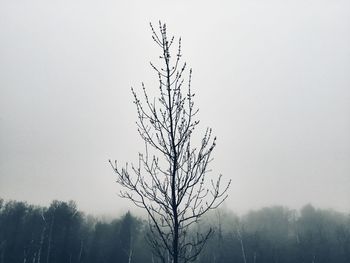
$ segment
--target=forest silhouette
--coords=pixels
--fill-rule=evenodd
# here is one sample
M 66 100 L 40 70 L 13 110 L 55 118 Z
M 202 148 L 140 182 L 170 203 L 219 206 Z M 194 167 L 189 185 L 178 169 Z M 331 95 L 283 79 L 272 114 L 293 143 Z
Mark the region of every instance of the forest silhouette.
M 30 262 L 37 263 L 110 263 L 114 262 L 127 263 L 132 262 L 137 263 L 158 262 L 156 257 L 152 253 L 145 237 L 149 231 L 146 219 L 136 217 L 129 212 L 118 218 L 109 221 L 86 214 L 79 210 L 74 202 L 53 201 L 49 207 L 36 206 L 18 201 L 7 201 L 0 199 L 0 263 Z M 232 212 L 223 209 L 217 210 L 205 218 L 193 229 L 193 233 L 203 232 L 212 227 L 215 231 L 196 262 L 201 263 L 252 262 L 259 263 L 284 262 L 288 263 L 317 262 L 325 262 L 343 263 L 350 262 L 350 215 L 331 210 L 317 209 L 310 204 L 297 211 L 280 206 L 268 207 L 249 212 L 239 217 Z

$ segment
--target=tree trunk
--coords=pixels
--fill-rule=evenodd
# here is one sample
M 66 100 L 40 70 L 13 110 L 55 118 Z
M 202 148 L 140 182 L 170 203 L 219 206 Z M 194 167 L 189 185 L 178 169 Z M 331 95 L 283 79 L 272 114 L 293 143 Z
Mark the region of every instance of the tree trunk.
M 33 259 L 32 258 L 32 263 L 35 263 L 37 260 L 37 254 L 38 253 L 34 252 Z
M 244 263 L 247 263 L 246 259 L 246 255 L 244 246 L 243 239 L 241 233 L 239 229 L 239 228 L 238 226 L 237 231 L 238 237 L 240 242 L 242 254 L 243 259 Z
M 173 161 L 171 165 L 170 170 L 172 173 L 171 191 L 172 195 L 172 209 L 174 221 L 174 227 L 173 232 L 174 230 L 173 245 L 173 263 L 178 263 L 178 257 L 179 235 L 179 226 L 177 206 L 177 196 L 176 177 L 178 157 L 175 142 L 175 133 L 173 119 L 172 111 L 173 111 L 172 105 L 171 88 L 170 76 L 169 55 L 169 47 L 167 42 L 166 42 L 163 49 L 164 53 L 164 57 L 166 64 L 167 80 L 168 102 L 169 108 L 170 130 L 170 141 L 172 152 Z
M 49 234 L 48 241 L 48 245 L 47 254 L 46 263 L 50 263 L 50 252 L 51 248 L 52 234 L 54 221 L 55 217 L 54 218 L 54 214 L 53 212 L 53 217 L 51 221 Z
M 78 258 L 78 262 L 80 263 L 81 261 L 83 249 L 83 240 L 81 240 L 80 249 Z
M 130 247 L 128 259 L 128 263 L 131 263 L 132 259 L 133 251 Z
M 24 253 L 23 262 L 24 263 L 28 262 L 27 261 L 27 257 L 26 248 L 24 248 L 23 253 Z
M 37 258 L 36 262 L 39 263 L 41 262 L 41 254 L 44 241 L 44 236 L 46 229 L 46 221 L 45 224 L 42 230 L 40 240 L 40 245 L 38 251 Z

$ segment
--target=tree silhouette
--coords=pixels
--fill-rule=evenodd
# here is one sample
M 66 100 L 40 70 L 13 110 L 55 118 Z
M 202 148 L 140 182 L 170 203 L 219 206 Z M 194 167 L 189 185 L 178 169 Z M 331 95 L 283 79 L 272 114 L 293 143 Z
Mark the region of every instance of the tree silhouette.
M 159 97 L 150 99 L 143 83 L 143 102 L 132 88 L 132 92 L 138 115 L 138 131 L 145 144 L 145 153 L 139 153 L 138 165 L 131 164 L 131 171 L 127 165 L 121 168 L 115 163 L 110 162 L 117 176 L 117 181 L 123 188 L 121 196 L 130 200 L 137 206 L 146 210 L 149 217 L 150 234 L 148 239 L 155 253 L 165 262 L 169 259 L 174 263 L 194 261 L 199 254 L 212 231 L 190 236 L 189 231 L 190 226 L 199 220 L 206 212 L 219 206 L 227 197 L 227 192 L 230 182 L 222 187 L 221 175 L 213 180 L 208 178 L 208 167 L 215 144 L 216 138 L 212 138 L 212 131 L 209 127 L 205 132 L 200 144 L 197 148 L 192 146 L 192 135 L 199 122 L 196 118 L 198 110 L 194 105 L 193 99 L 194 95 L 191 90 L 191 83 L 192 69 L 186 82 L 184 76 L 187 69 L 186 63 L 181 63 L 181 37 L 178 42 L 176 56 L 171 57 L 171 49 L 174 42 L 174 37 L 168 39 L 166 24 L 159 23 L 160 34 L 156 33 L 151 23 L 152 37 L 154 41 L 161 50 L 160 60 L 164 63 L 159 67 L 150 63 L 158 76 L 159 84 Z M 187 82 L 187 88 L 183 87 Z
M 132 261 L 133 251 L 134 234 L 133 231 L 136 225 L 136 220 L 132 217 L 130 212 L 127 212 L 123 218 L 121 222 L 121 226 L 119 236 L 120 234 L 120 240 L 122 249 L 122 253 L 123 252 L 121 257 L 120 262 L 130 263 Z

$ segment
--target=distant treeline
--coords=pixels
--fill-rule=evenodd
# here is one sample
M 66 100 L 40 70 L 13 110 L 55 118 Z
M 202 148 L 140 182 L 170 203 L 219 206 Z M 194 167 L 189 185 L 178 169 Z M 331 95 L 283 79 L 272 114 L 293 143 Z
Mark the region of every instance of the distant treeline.
M 25 202 L 7 201 L 0 199 L 0 263 L 131 263 L 156 263 L 157 259 L 152 256 L 145 237 L 148 229 L 146 221 L 135 217 L 128 213 L 121 217 L 110 222 L 106 222 L 84 214 L 78 210 L 74 202 L 53 201 L 48 208 L 29 205 Z M 193 233 L 205 231 L 211 227 L 215 231 L 197 261 L 199 263 L 278 263 L 332 263 L 350 263 L 350 216 L 345 214 L 327 210 L 316 209 L 308 204 L 299 211 L 290 210 L 283 207 L 272 207 L 250 212 L 243 216 L 239 217 L 227 211 L 218 210 L 199 224 L 193 227 Z

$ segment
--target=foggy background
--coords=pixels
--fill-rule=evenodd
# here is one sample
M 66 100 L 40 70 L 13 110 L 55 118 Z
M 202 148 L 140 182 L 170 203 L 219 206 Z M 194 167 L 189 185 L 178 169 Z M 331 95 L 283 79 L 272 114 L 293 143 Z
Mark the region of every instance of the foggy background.
M 168 24 L 168 33 L 183 38 L 183 57 L 193 69 L 192 89 L 196 93 L 195 102 L 200 109 L 201 130 L 197 129 L 196 135 L 199 139 L 207 125 L 212 127 L 218 140 L 212 165 L 213 175 L 223 173 L 225 180 L 232 179 L 229 196 L 224 206 L 238 212 L 278 204 L 297 209 L 307 203 L 346 212 L 350 209 L 350 4 L 348 0 L 324 1 L 287 0 L 209 1 L 180 0 L 116 1 L 79 0 L 61 1 L 33 0 L 2 0 L 0 4 L 0 198 L 23 200 L 36 204 L 47 205 L 54 199 L 76 201 L 80 209 L 90 213 L 113 214 L 130 209 L 131 204 L 117 196 L 119 189 L 107 160 L 135 161 L 143 146 L 136 129 L 136 110 L 132 102 L 131 85 L 140 92 L 142 80 L 150 91 L 157 90 L 157 77 L 149 66 L 149 61 L 157 61 L 159 50 L 150 37 L 149 22 L 157 26 L 159 19 Z

